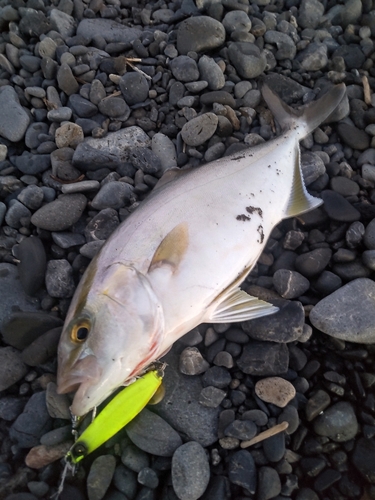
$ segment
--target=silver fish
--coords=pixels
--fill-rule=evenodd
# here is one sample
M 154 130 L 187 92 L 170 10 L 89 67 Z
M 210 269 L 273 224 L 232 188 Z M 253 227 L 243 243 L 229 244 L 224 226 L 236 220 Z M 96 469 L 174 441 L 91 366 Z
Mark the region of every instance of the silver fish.
M 322 201 L 307 193 L 301 173 L 299 141 L 321 124 L 336 108 L 345 93 L 345 85 L 335 86 L 319 100 L 298 111 L 294 110 L 281 101 L 265 84 L 261 93 L 282 129 L 280 136 L 253 148 L 210 163 L 181 175 L 155 188 L 152 194 L 118 227 L 88 267 L 74 295 L 66 319 L 58 350 L 58 392 L 64 393 L 76 390 L 71 410 L 74 415 L 81 416 L 104 401 L 114 390 L 130 381 L 154 360 L 159 359 L 177 339 L 202 322 L 215 323 L 243 321 L 273 313 L 278 310 L 274 306 L 242 291 L 239 287 L 257 261 L 273 228 L 283 219 L 301 214 L 320 205 Z

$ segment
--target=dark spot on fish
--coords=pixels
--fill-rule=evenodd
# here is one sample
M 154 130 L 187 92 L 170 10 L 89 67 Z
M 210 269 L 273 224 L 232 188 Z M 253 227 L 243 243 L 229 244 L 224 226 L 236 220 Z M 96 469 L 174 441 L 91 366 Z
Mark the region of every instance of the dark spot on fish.
M 232 161 L 240 160 L 245 158 L 245 155 L 240 155 L 236 157 L 234 157 L 233 156 Z
M 236 220 L 241 221 L 246 221 L 251 220 L 250 217 L 244 214 L 241 214 L 236 216 Z
M 248 206 L 247 208 L 246 206 L 246 211 L 251 214 L 256 213 L 261 217 L 263 216 L 263 214 L 262 209 L 258 207 Z
M 257 229 L 258 232 L 260 236 L 260 244 L 262 244 L 264 240 L 264 234 L 262 225 L 259 225 Z

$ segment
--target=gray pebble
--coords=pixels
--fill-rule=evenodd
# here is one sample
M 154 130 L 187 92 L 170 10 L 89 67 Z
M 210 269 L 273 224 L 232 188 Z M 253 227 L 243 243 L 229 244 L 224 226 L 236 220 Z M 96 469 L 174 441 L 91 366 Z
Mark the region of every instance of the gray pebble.
M 250 420 L 235 420 L 228 425 L 224 431 L 225 436 L 236 438 L 240 440 L 249 440 L 253 438 L 258 432 L 256 424 Z
M 334 337 L 352 342 L 367 343 L 374 343 L 374 332 L 375 316 L 374 309 L 375 285 L 372 280 L 365 278 L 360 278 L 346 284 L 341 288 L 319 302 L 315 306 L 310 313 L 310 320 L 314 326 L 325 333 Z
M 57 394 L 57 385 L 53 382 L 49 382 L 47 386 L 46 395 L 46 403 L 49 415 L 53 418 L 57 418 L 61 419 L 70 420 L 71 418 L 71 414 L 69 408 L 71 402 L 69 398 L 66 394 Z
M 99 182 L 95 180 L 86 180 L 88 181 L 76 182 L 78 183 L 67 184 L 62 186 L 61 190 L 63 194 L 77 193 L 89 191 L 99 190 L 100 186 Z
M 13 308 L 15 306 L 24 311 L 35 311 L 37 308 L 37 302 L 26 295 L 21 284 L 18 271 L 16 266 L 8 263 L 0 263 L 0 327 L 4 336 L 3 328 L 6 322 L 11 317 Z
M 364 243 L 367 249 L 371 250 L 375 250 L 375 219 L 374 219 L 370 221 L 370 222 L 367 226 L 365 232 L 364 239 Z
M 135 473 L 122 465 L 116 467 L 113 479 L 113 483 L 116 488 L 127 497 L 122 500 L 126 500 L 129 498 L 134 498 L 136 494 L 137 488 L 137 481 Z
M 156 133 L 152 139 L 152 152 L 159 158 L 160 162 L 160 169 L 162 173 L 171 168 L 177 168 L 177 160 L 176 149 L 173 143 L 169 137 L 161 133 Z
M 73 95 L 77 93 L 79 89 L 79 85 L 73 74 L 71 69 L 69 65 L 65 63 L 62 63 L 57 72 L 57 81 L 59 88 L 69 96 Z
M 48 413 L 46 405 L 45 391 L 41 391 L 32 395 L 25 407 L 23 411 L 18 417 L 12 425 L 9 432 L 10 438 L 17 442 L 17 443 L 20 448 L 30 448 L 38 445 L 41 436 L 50 430 L 52 426 L 52 420 Z
M 375 482 L 375 475 L 373 465 L 375 457 L 375 444 L 374 439 L 366 439 L 362 437 L 357 441 L 351 460 L 353 464 L 367 482 L 374 484 Z
M 238 366 L 244 373 L 259 376 L 264 376 L 279 375 L 284 373 L 288 370 L 289 354 L 286 345 L 282 343 L 278 344 L 270 342 L 256 342 L 254 341 L 244 346 L 242 354 L 237 362 Z
M 218 388 L 223 389 L 229 386 L 231 381 L 231 377 L 228 370 L 222 367 L 213 366 L 206 371 L 202 378 L 203 383 L 206 387 L 211 385 Z
M 330 186 L 332 190 L 340 194 L 345 197 L 350 196 L 355 196 L 359 194 L 360 189 L 358 184 L 350 179 L 343 177 L 339 176 L 337 177 L 333 177 L 330 182 Z
M 101 455 L 95 459 L 91 466 L 87 479 L 87 491 L 89 500 L 102 500 L 112 480 L 116 466 L 116 458 L 112 455 Z
M 22 412 L 26 401 L 22 398 L 17 397 L 13 396 L 5 396 L 0 399 L 0 418 L 8 422 L 15 420 Z
M 44 283 L 44 279 L 46 267 L 46 253 L 42 241 L 36 237 L 30 237 L 22 240 L 18 248 L 18 260 L 19 258 L 18 270 L 21 283 L 23 288 L 27 294 L 32 296 L 41 288 Z
M 222 22 L 224 27 L 229 34 L 236 30 L 247 32 L 251 31 L 252 24 L 250 19 L 246 12 L 239 10 L 234 10 L 227 13 L 224 17 Z
M 357 434 L 358 428 L 358 424 L 356 416 L 352 406 L 349 402 L 344 401 L 340 401 L 327 409 L 314 420 L 314 431 L 319 435 L 328 437 L 335 442 L 345 442 L 351 440 Z
M 43 190 L 39 187 L 35 185 L 30 185 L 23 189 L 17 197 L 18 200 L 29 209 L 34 210 L 38 209 L 41 205 L 43 201 L 44 195 Z
M 20 103 L 17 94 L 13 88 L 7 84 L 0 88 L 0 107 L 1 111 L 0 118 L 0 136 L 4 137 L 12 142 L 18 142 L 23 138 L 30 121 L 30 118 L 28 114 L 23 108 Z
M 170 67 L 173 75 L 178 81 L 185 82 L 190 82 L 195 81 L 199 79 L 199 72 L 197 64 L 193 59 L 184 55 L 182 55 L 177 57 L 170 62 Z
M 76 24 L 74 18 L 61 10 L 57 9 L 52 9 L 50 12 L 50 20 L 52 28 L 56 31 L 61 34 L 64 39 L 74 35 L 76 28 Z
M 24 226 L 28 226 L 28 221 L 30 221 L 31 213 L 27 207 L 17 200 L 12 200 L 5 216 L 5 221 L 9 226 L 13 228 L 18 229 Z
M 85 257 L 89 259 L 93 259 L 97 253 L 98 253 L 105 242 L 105 240 L 99 240 L 95 241 L 92 241 L 84 245 L 80 248 L 80 254 Z
M 52 238 L 55 243 L 60 247 L 65 249 L 84 244 L 86 241 L 84 236 L 78 233 L 64 232 L 52 232 Z
M 151 150 L 147 148 L 140 146 L 131 148 L 129 152 L 129 160 L 133 165 L 135 167 L 142 170 L 146 174 L 152 175 L 156 174 L 160 171 L 161 167 L 161 162 L 158 156 Z
M 296 59 L 300 62 L 302 68 L 306 71 L 318 71 L 323 69 L 328 63 L 327 46 L 323 43 L 313 42 L 308 45 L 307 48 L 299 52 Z
M 77 28 L 77 35 L 80 35 L 91 40 L 95 36 L 99 33 L 104 38 L 107 43 L 131 43 L 142 35 L 141 29 L 129 27 L 109 19 L 93 18 L 95 19 L 83 19 L 79 24 Z
M 292 342 L 296 340 L 302 335 L 305 317 L 304 310 L 301 303 L 293 301 L 280 301 L 274 304 L 279 307 L 279 311 L 271 315 L 258 318 L 242 323 L 242 328 L 252 339 L 276 342 Z
M 71 119 L 72 113 L 72 109 L 68 107 L 58 107 L 60 108 L 50 110 L 47 114 L 47 118 L 52 122 L 56 122 L 59 123 L 63 121 L 68 121 Z
M 331 403 L 331 399 L 328 393 L 320 389 L 315 392 L 312 395 L 308 400 L 306 404 L 305 410 L 307 421 L 311 421 L 324 411 Z
M 180 500 L 196 500 L 202 496 L 208 485 L 210 477 L 210 469 L 208 459 L 204 448 L 197 442 L 191 441 L 181 446 L 174 452 L 172 460 L 172 467 L 171 472 L 173 489 Z
M 40 145 L 40 141 L 38 137 L 41 134 L 47 134 L 49 128 L 47 124 L 42 122 L 37 122 L 29 125 L 25 135 L 25 143 L 28 148 L 32 149 L 36 149 Z
M 321 21 L 321 18 L 324 12 L 324 6 L 317 0 L 302 0 L 299 10 L 298 23 L 302 28 L 309 28 L 314 29 L 318 27 Z
M 4 391 L 20 380 L 26 375 L 27 371 L 27 367 L 23 362 L 20 355 L 19 351 L 18 351 L 12 347 L 4 347 L 0 349 L 0 391 Z
M 279 462 L 285 455 L 286 448 L 285 447 L 285 432 L 281 432 L 263 441 L 262 447 L 265 455 L 270 462 Z
M 130 422 L 126 428 L 127 433 L 132 442 L 142 450 L 158 456 L 171 456 L 174 452 L 181 444 L 181 439 L 178 433 L 163 419 L 154 413 L 146 409 L 144 409 L 134 420 Z
M 143 102 L 148 98 L 149 88 L 148 82 L 144 76 L 138 73 L 134 72 L 129 72 L 124 75 L 120 78 L 119 86 L 125 99 L 126 103 L 130 106 L 138 103 Z
M 362 261 L 365 265 L 367 267 L 371 270 L 374 271 L 375 269 L 375 250 L 373 249 L 371 250 L 365 250 L 362 254 Z
M 155 471 L 149 467 L 145 467 L 139 472 L 138 477 L 138 482 L 144 486 L 151 489 L 156 489 L 159 484 L 159 480 L 157 475 Z
M 255 44 L 247 42 L 237 42 L 229 45 L 228 50 L 228 55 L 231 62 L 234 66 L 241 77 L 248 79 L 256 78 L 258 76 L 265 70 L 266 64 L 266 58 Z
M 61 335 L 61 327 L 57 327 L 49 330 L 39 336 L 25 348 L 22 352 L 22 359 L 27 365 L 32 366 L 37 366 L 46 362 L 53 356 L 56 355 L 57 350 L 57 346 Z
M 71 298 L 75 289 L 75 284 L 73 278 L 73 272 L 70 263 L 65 259 L 61 259 L 59 260 L 50 260 L 47 264 L 46 276 L 45 276 L 47 292 L 51 297 L 60 298 Z
M 214 59 L 204 55 L 199 59 L 198 66 L 201 78 L 208 82 L 208 88 L 212 90 L 218 90 L 222 88 L 225 84 L 225 78 L 223 72 Z
M 185 143 L 191 146 L 198 146 L 202 144 L 212 137 L 216 130 L 218 122 L 218 116 L 212 113 L 206 113 L 196 117 L 186 123 L 183 127 L 181 131 L 181 135 Z
M 97 210 L 101 210 L 106 208 L 110 208 L 117 209 L 124 207 L 129 201 L 133 192 L 132 188 L 129 184 L 122 182 L 109 182 L 103 185 L 100 190 L 94 198 L 91 204 L 92 208 Z
M 318 248 L 316 249 L 305 253 L 298 256 L 295 262 L 295 266 L 298 272 L 304 276 L 308 278 L 312 277 L 321 273 L 327 266 L 330 261 L 332 254 L 331 249 L 327 248 Z
M 86 206 L 87 200 L 85 196 L 77 193 L 78 194 L 68 194 L 62 195 L 52 202 L 45 205 L 34 213 L 31 219 L 32 224 L 39 228 L 51 231 L 59 231 L 66 230 L 79 220 Z
M 121 119 L 121 121 L 126 121 L 130 114 L 130 109 L 126 103 L 125 100 L 119 97 L 110 97 L 100 101 L 98 107 L 100 112 L 104 115 L 113 118 Z
M 276 497 L 280 494 L 281 490 L 281 481 L 279 475 L 275 469 L 271 467 L 264 466 L 259 468 L 258 479 L 257 500 L 268 500 Z
M 129 469 L 134 472 L 139 473 L 143 468 L 149 467 L 150 463 L 150 458 L 148 454 L 144 451 L 138 448 L 134 445 L 130 443 L 130 444 L 126 446 L 121 456 L 121 462 Z
M 273 280 L 274 286 L 276 290 L 283 298 L 288 299 L 293 299 L 297 298 L 305 293 L 309 289 L 310 285 L 309 281 L 303 276 L 297 272 L 284 269 L 279 269 L 274 273 Z
M 202 389 L 199 400 L 200 404 L 206 407 L 213 408 L 217 408 L 221 403 L 226 396 L 226 392 L 213 386 L 209 386 Z
M 177 31 L 177 49 L 180 54 L 186 54 L 189 52 L 204 52 L 212 50 L 221 46 L 225 40 L 225 30 L 222 24 L 217 20 L 207 16 L 199 16 L 195 17 L 190 17 L 181 23 Z
M 209 364 L 202 356 L 199 350 L 195 347 L 186 347 L 182 352 L 180 356 L 179 367 L 182 374 L 189 375 L 197 375 L 205 372 L 209 368 Z
M 50 154 L 33 154 L 27 151 L 23 151 L 22 155 L 16 157 L 15 163 L 18 169 L 25 174 L 34 175 L 46 171 L 50 167 L 51 163 Z
M 359 129 L 353 125 L 346 123 L 341 123 L 337 126 L 337 130 L 340 137 L 348 146 L 354 149 L 363 150 L 369 148 L 370 144 L 370 138 L 368 134 L 363 130 Z
M 230 457 L 228 467 L 228 477 L 230 482 L 234 484 L 242 487 L 249 491 L 251 494 L 255 494 L 257 483 L 257 473 L 255 464 L 252 456 L 248 450 L 241 450 L 236 452 Z
M 276 51 L 275 56 L 277 60 L 294 59 L 296 52 L 296 47 L 292 39 L 288 34 L 277 31 L 272 30 L 268 30 L 264 35 L 265 43 L 276 44 L 278 50 Z
M 98 110 L 97 106 L 96 106 L 87 99 L 78 94 L 74 93 L 69 96 L 68 104 L 79 117 L 84 118 L 88 118 L 92 117 L 97 114 Z

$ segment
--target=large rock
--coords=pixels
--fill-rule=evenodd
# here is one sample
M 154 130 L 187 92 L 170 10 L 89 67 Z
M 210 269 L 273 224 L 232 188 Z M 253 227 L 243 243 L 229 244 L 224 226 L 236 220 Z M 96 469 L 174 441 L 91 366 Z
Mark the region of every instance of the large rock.
M 370 344 L 375 342 L 375 281 L 365 278 L 359 278 L 347 284 L 322 300 L 314 307 L 310 313 L 310 321 L 316 328 L 325 333 L 332 336 L 346 341 Z
M 77 34 L 89 39 L 90 39 L 99 34 L 105 39 L 107 43 L 114 43 L 119 42 L 126 43 L 130 43 L 141 36 L 142 31 L 136 28 L 125 26 L 115 21 L 108 19 L 96 19 L 83 19 L 79 24 L 77 30 Z
M 13 142 L 18 142 L 23 138 L 25 134 L 30 121 L 30 118 L 28 114 L 21 105 L 16 92 L 11 86 L 7 85 L 0 88 L 0 136 Z

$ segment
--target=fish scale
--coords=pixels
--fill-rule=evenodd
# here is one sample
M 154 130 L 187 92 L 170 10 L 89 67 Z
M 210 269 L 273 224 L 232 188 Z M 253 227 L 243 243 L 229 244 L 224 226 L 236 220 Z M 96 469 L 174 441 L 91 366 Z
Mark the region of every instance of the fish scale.
M 323 201 L 308 194 L 303 181 L 300 163 L 299 141 L 320 124 L 332 113 L 344 96 L 346 86 L 341 85 L 333 88 L 318 101 L 301 110 L 292 110 L 265 85 L 261 92 L 282 129 L 281 136 L 255 147 L 188 171 L 169 171 L 151 194 L 113 233 L 89 266 L 76 291 L 69 309 L 59 345 L 58 389 L 61 393 L 77 390 L 70 410 L 79 417 L 99 404 L 121 385 L 128 382 L 154 360 L 160 358 L 176 340 L 202 322 L 231 322 L 247 320 L 276 312 L 278 308 L 246 293 L 238 288 L 257 261 L 273 228 L 283 219 L 303 213 L 320 205 Z

